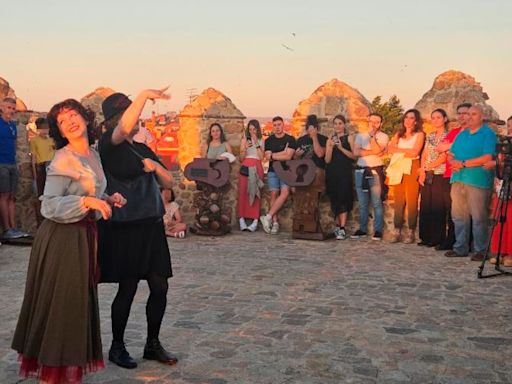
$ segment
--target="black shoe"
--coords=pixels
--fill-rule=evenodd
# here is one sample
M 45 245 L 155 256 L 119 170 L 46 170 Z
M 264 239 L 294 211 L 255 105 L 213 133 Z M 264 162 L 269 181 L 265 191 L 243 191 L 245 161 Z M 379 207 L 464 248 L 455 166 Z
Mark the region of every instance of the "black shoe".
M 420 246 L 428 246 L 429 243 L 422 240 L 423 241 L 418 242 L 417 245 Z
M 375 231 L 372 237 L 372 240 L 378 241 L 382 240 L 383 236 L 382 232 L 376 231 Z
M 109 351 L 109 360 L 119 366 L 124 368 L 131 369 L 136 368 L 137 364 L 131 357 L 127 351 L 123 342 L 119 342 L 113 341 L 111 347 Z
M 433 248 L 431 247 L 436 247 L 440 244 L 436 243 L 429 242 L 427 245 L 427 247 Z
M 439 251 L 447 251 L 452 250 L 452 246 L 448 244 L 440 244 L 436 246 L 435 249 Z
M 149 360 L 155 360 L 162 363 L 169 365 L 173 365 L 178 362 L 178 358 L 173 354 L 165 350 L 160 343 L 158 339 L 152 339 L 147 341 L 144 348 L 144 352 L 143 357 Z
M 359 239 L 367 236 L 367 233 L 362 231 L 359 228 L 354 234 L 349 237 L 352 239 Z
M 451 250 L 447 252 L 446 251 L 445 256 L 450 258 L 457 257 L 466 257 L 469 255 L 467 254 L 459 254 L 456 252 L 452 250 Z
M 483 261 L 486 257 L 483 253 L 477 252 L 478 253 L 474 253 L 471 257 L 471 261 Z

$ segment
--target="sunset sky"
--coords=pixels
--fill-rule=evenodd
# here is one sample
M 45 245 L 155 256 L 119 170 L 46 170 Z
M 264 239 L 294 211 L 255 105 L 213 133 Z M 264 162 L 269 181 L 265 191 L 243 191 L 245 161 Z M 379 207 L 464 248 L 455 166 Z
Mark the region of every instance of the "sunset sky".
M 187 90 L 193 88 L 199 91 L 211 86 L 227 95 L 248 116 L 291 115 L 299 101 L 307 97 L 322 83 L 337 78 L 355 87 L 370 100 L 377 95 L 397 95 L 405 108 L 412 107 L 431 86 L 435 76 L 449 69 L 460 70 L 476 77 L 490 97 L 489 102 L 503 119 L 512 114 L 512 0 L 353 1 L 337 0 L 296 1 L 286 0 L 198 0 L 96 1 L 31 0 L 2 2 L 0 77 L 7 80 L 30 109 L 46 111 L 56 102 L 69 97 L 80 98 L 101 85 L 133 95 L 143 88 L 171 85 L 172 101 L 156 103 L 157 112 L 182 109 L 187 101 Z

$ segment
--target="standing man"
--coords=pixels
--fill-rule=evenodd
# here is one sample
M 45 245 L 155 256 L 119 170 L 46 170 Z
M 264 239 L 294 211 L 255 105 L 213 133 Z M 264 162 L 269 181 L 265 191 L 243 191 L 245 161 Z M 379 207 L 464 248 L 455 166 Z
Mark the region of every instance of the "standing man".
M 385 178 L 384 171 L 384 166 L 382 158 L 386 151 L 389 140 L 388 136 L 380 130 L 382 125 L 382 116 L 377 113 L 371 113 L 368 118 L 369 130 L 367 133 L 359 133 L 356 135 L 354 152 L 358 159 L 356 164 L 355 177 L 355 183 L 359 204 L 360 215 L 359 216 L 359 228 L 350 238 L 357 239 L 367 236 L 368 228 L 368 212 L 369 200 L 371 199 L 374 211 L 374 232 L 372 238 L 374 240 L 382 240 L 384 225 L 384 220 L 383 201 L 387 193 L 387 188 L 384 183 Z
M 452 216 L 455 228 L 455 242 L 452 250 L 445 253 L 445 257 L 468 257 L 469 249 L 468 243 L 471 229 L 474 241 L 474 253 L 470 260 L 477 261 L 483 260 L 488 240 L 488 216 L 489 202 L 493 180 L 493 171 L 485 169 L 484 165 L 494 158 L 497 139 L 496 135 L 483 121 L 483 109 L 476 105 L 469 108 L 468 127 L 458 134 L 451 148 L 451 165 L 452 169 L 451 184 Z
M 296 148 L 296 142 L 294 138 L 284 132 L 284 121 L 279 115 L 272 119 L 273 125 L 273 134 L 269 136 L 265 143 L 265 159 L 270 162 L 267 175 L 268 187 L 271 194 L 270 208 L 267 214 L 260 217 L 263 229 L 267 233 L 276 234 L 279 232 L 278 213 L 286 201 L 289 195 L 289 186 L 282 182 L 274 171 L 273 166 L 273 161 L 286 161 L 292 159 Z
M 458 126 L 450 130 L 443 141 L 437 146 L 436 150 L 441 153 L 449 151 L 455 139 L 460 132 L 468 127 L 469 115 L 469 110 L 473 104 L 467 103 L 459 104 L 456 109 Z M 445 196 L 443 196 L 445 207 L 448 213 L 447 221 L 448 225 L 447 233 L 444 242 L 436 246 L 435 250 L 451 250 L 455 241 L 454 224 L 451 215 L 451 203 L 450 190 L 447 190 Z M 444 177 L 450 179 L 452 175 L 452 171 L 449 159 L 449 155 L 446 158 Z M 469 241 L 471 243 L 471 237 Z
M 0 119 L 0 217 L 4 232 L 1 237 L 6 240 L 19 238 L 27 236 L 27 234 L 17 229 L 15 225 L 15 196 L 18 179 L 18 172 L 16 164 L 16 148 L 17 130 L 16 123 L 12 120 L 13 116 L 16 111 L 16 100 L 7 96 L 2 101 L 0 105 L 0 110 L 1 114 Z

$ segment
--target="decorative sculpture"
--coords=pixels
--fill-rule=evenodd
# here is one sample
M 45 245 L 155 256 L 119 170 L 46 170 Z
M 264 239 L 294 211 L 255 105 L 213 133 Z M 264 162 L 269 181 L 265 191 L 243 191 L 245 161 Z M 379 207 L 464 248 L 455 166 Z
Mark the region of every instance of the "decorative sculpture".
M 224 194 L 229 187 L 229 182 L 230 166 L 228 160 L 219 160 L 203 158 L 196 158 L 185 167 L 184 175 L 188 179 L 196 182 L 196 187 L 197 191 L 194 195 L 194 205 L 197 209 L 196 220 L 189 230 L 193 233 L 200 235 L 221 236 L 231 231 L 230 222 L 231 215 L 227 213 L 222 203 Z
M 299 239 L 324 240 L 327 236 L 322 229 L 320 222 L 319 205 L 319 199 L 321 194 L 325 189 L 325 173 L 323 169 L 318 168 L 311 159 L 301 159 L 282 162 L 275 162 L 273 167 L 279 178 L 291 187 L 295 187 L 295 191 L 293 199 L 294 212 L 293 215 L 293 228 L 292 237 Z

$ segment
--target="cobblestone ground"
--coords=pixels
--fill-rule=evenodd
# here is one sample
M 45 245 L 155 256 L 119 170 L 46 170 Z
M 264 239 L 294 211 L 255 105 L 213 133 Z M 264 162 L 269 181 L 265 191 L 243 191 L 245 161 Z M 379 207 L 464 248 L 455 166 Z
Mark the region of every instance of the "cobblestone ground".
M 86 377 L 86 383 L 206 383 L 210 384 L 241 383 L 512 383 L 512 277 L 478 280 L 476 276 L 477 264 L 466 259 L 447 260 L 442 253 L 412 245 L 392 245 L 369 240 L 312 242 L 291 240 L 288 234 L 275 235 L 235 233 L 224 238 L 192 237 L 171 242 L 175 276 L 171 281 L 168 307 L 161 333 L 162 344 L 179 354 L 180 362 L 174 368 L 143 360 L 141 356 L 146 332 L 144 306 L 148 291 L 145 283 L 141 283 L 127 328 L 127 348 L 140 364 L 136 370 L 124 370 L 107 362 L 105 370 Z M 29 248 L 0 246 L 0 383 L 35 382 L 17 379 L 17 356 L 9 347 L 21 303 Z M 106 354 L 111 340 L 109 309 L 115 290 L 114 285 L 101 285 L 100 296 L 104 350 Z

